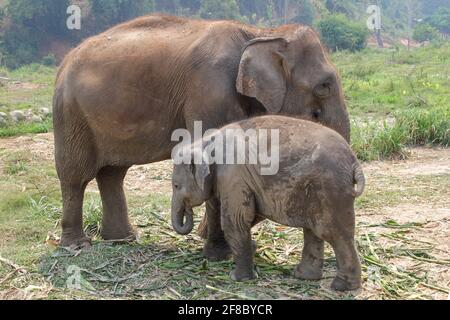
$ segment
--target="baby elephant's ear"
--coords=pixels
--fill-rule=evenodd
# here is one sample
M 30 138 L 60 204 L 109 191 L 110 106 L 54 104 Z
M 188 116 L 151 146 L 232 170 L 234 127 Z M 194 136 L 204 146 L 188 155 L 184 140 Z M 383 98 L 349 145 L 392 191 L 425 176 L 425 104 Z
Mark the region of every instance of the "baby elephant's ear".
M 205 181 L 206 179 L 210 174 L 210 165 L 205 163 L 203 163 L 199 165 L 192 165 L 196 168 L 195 169 L 194 175 L 196 182 L 201 189 L 204 190 Z
M 203 190 L 204 190 L 205 181 L 206 179 L 210 174 L 210 166 L 209 164 L 205 162 L 205 160 L 203 156 L 203 151 L 200 149 L 193 149 L 191 153 L 191 162 L 189 166 L 190 171 L 198 186 Z

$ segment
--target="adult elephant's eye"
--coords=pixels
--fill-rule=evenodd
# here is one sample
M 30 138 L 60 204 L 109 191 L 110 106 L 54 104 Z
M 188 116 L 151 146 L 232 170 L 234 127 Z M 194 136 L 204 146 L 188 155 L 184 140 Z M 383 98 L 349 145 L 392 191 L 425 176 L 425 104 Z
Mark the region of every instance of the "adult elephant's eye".
M 177 184 L 174 184 L 174 188 L 177 190 L 181 187 Z
M 331 83 L 327 82 L 325 82 L 315 87 L 313 91 L 314 96 L 318 97 L 316 98 L 322 98 L 320 99 L 326 98 L 330 95 L 331 91 Z
M 319 119 L 321 115 L 321 110 L 319 109 L 317 109 L 313 111 L 312 115 L 315 120 L 318 120 Z

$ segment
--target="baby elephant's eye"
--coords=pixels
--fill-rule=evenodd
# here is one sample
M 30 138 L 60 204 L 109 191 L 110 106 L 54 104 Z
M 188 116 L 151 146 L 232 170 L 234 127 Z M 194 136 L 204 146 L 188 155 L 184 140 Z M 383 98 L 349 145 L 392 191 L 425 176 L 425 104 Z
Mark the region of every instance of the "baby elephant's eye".
M 176 184 L 175 182 L 174 187 L 177 191 L 180 187 L 179 184 Z

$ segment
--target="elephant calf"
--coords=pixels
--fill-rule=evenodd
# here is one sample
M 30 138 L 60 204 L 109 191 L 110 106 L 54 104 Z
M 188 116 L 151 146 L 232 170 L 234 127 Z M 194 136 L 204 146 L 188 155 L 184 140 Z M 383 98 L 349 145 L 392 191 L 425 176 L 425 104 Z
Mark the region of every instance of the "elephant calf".
M 234 257 L 235 267 L 230 276 L 233 280 L 242 281 L 254 278 L 253 256 L 254 252 L 251 237 L 251 227 L 265 218 L 287 226 L 304 228 L 304 245 L 301 262 L 295 269 L 294 276 L 301 279 L 316 280 L 322 278 L 324 254 L 324 241 L 330 243 L 336 255 L 338 272 L 332 284 L 333 289 L 342 291 L 360 288 L 361 274 L 360 264 L 354 242 L 355 228 L 354 200 L 363 193 L 365 181 L 361 167 L 347 142 L 337 132 L 315 123 L 282 116 L 263 116 L 231 124 L 189 146 L 180 149 L 179 156 L 187 154 L 192 163 L 175 164 L 173 175 L 172 224 L 177 233 L 186 234 L 193 230 L 193 208 L 216 196 L 221 201 L 221 225 Z M 272 154 L 278 147 L 279 156 L 278 173 L 271 175 L 261 175 L 263 167 L 260 161 L 250 165 L 248 155 L 245 164 L 229 164 L 225 161 L 218 161 L 216 149 L 214 165 L 209 161 L 193 161 L 200 151 L 203 157 L 215 142 L 226 140 L 229 133 L 230 129 L 240 129 L 240 133 L 252 129 L 259 138 L 264 129 L 269 131 L 278 129 L 278 139 L 270 138 Z M 226 148 L 223 157 L 234 151 Z M 247 151 L 251 140 L 246 135 Z

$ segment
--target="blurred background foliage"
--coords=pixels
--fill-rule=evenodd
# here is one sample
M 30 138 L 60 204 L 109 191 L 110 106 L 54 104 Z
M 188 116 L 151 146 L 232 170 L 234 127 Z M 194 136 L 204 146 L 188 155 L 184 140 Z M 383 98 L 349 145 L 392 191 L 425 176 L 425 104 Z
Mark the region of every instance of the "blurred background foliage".
M 262 27 L 272 27 L 287 23 L 296 23 L 313 26 L 321 35 L 324 41 L 331 50 L 348 50 L 356 51 L 364 48 L 370 35 L 366 27 L 367 14 L 366 9 L 371 4 L 378 4 L 382 9 L 383 37 L 389 42 L 412 38 L 418 42 L 431 41 L 447 41 L 450 30 L 450 0 L 13 0 L 0 0 L 0 64 L 11 69 L 34 62 L 49 64 L 53 62 L 57 63 L 67 50 L 86 38 L 121 22 L 143 15 L 155 12 L 206 19 L 230 19 L 252 24 Z M 67 7 L 72 4 L 79 5 L 82 10 L 82 30 L 68 30 L 66 23 L 68 16 Z

